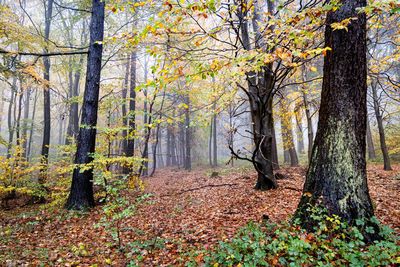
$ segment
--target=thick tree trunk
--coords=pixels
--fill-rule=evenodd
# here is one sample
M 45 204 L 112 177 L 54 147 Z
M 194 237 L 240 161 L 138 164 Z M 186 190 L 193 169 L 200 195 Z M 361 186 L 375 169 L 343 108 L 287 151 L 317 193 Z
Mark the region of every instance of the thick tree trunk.
M 253 164 L 258 174 L 258 178 L 254 189 L 261 190 L 267 190 L 277 188 L 277 182 L 273 173 L 272 153 L 273 147 L 273 115 L 272 111 L 273 103 L 273 80 L 272 65 L 268 64 L 259 73 L 253 72 L 247 73 L 248 91 L 249 103 L 250 101 L 251 116 L 253 124 L 253 136 L 255 147 L 252 158 Z M 241 22 L 241 34 L 243 45 L 245 50 L 251 50 L 248 22 L 246 17 L 247 9 L 242 10 L 242 5 L 238 12 L 238 16 Z M 254 14 L 252 24 L 257 38 L 256 46 L 263 49 L 263 40 L 261 32 L 259 28 L 258 22 L 260 22 L 260 12 L 258 3 L 255 2 Z
M 48 161 L 50 140 L 51 122 L 51 114 L 50 91 L 50 57 L 43 57 L 44 71 L 44 80 L 48 83 L 45 88 L 43 92 L 43 101 L 44 106 L 43 109 L 44 122 L 43 129 L 43 137 L 41 153 L 43 166 L 42 167 L 39 182 L 43 183 L 47 177 L 47 167 Z M 54 0 L 48 0 L 47 2 L 45 20 L 45 28 L 44 37 L 47 42 L 50 36 L 50 30 L 52 18 L 53 4 Z M 47 46 L 44 52 L 47 53 L 48 51 Z
M 369 194 L 367 183 L 365 154 L 366 150 L 366 125 L 367 107 L 366 103 L 367 89 L 366 30 L 366 14 L 360 13 L 358 9 L 366 5 L 366 0 L 341 0 L 342 5 L 338 10 L 328 13 L 325 32 L 325 45 L 331 49 L 324 58 L 324 75 L 322 89 L 318 128 L 313 150 L 311 161 L 304 186 L 303 193 L 297 211 L 297 217 L 301 219 L 303 226 L 310 229 L 314 223 L 309 216 L 309 206 L 317 206 L 322 205 L 331 214 L 337 214 L 350 224 L 355 224 L 355 220 L 360 219 L 369 220 L 373 215 L 373 208 Z M 358 17 L 350 22 L 346 30 L 334 30 L 328 25 L 352 17 Z M 376 236 L 365 233 L 369 241 Z
M 93 169 L 90 167 L 82 171 L 79 164 L 88 164 L 92 162 L 93 158 L 92 154 L 95 152 L 97 119 L 101 69 L 102 57 L 102 44 L 104 32 L 104 15 L 105 3 L 100 0 L 93 0 L 92 15 L 90 29 L 90 44 L 87 65 L 87 71 L 84 98 L 82 108 L 82 113 L 81 126 L 77 141 L 77 150 L 74 163 L 79 165 L 74 169 L 70 193 L 66 204 L 66 208 L 71 209 L 76 209 L 80 210 L 89 208 L 94 206 L 93 183 Z
M 370 159 L 374 159 L 376 158 L 375 147 L 373 141 L 370 125 L 370 123 L 368 117 L 367 118 L 367 140 L 368 158 Z
M 373 82 L 371 87 L 374 106 L 374 109 L 377 122 L 379 135 L 380 139 L 380 145 L 383 157 L 384 163 L 384 170 L 392 170 L 390 159 L 387 146 L 386 143 L 385 133 L 383 123 L 382 111 L 381 110 L 379 100 L 377 93 L 377 86 L 376 82 Z

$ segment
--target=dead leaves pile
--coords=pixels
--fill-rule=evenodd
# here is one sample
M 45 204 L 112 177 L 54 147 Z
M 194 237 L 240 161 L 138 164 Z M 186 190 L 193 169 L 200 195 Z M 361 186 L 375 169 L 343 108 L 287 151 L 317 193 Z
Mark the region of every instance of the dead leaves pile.
M 260 221 L 264 218 L 277 222 L 287 219 L 294 212 L 300 197 L 305 175 L 305 168 L 286 168 L 279 171 L 288 178 L 279 181 L 279 189 L 262 192 L 252 190 L 257 176 L 252 172 L 230 173 L 211 178 L 204 170 L 196 170 L 189 172 L 173 169 L 159 170 L 154 177 L 145 179 L 147 193 L 154 194 L 149 202 L 140 206 L 135 215 L 122 222 L 122 244 L 155 239 L 154 247 L 151 242 L 129 258 L 114 245 L 111 237 L 105 229 L 93 227 L 102 217 L 101 207 L 96 207 L 91 213 L 81 216 L 59 216 L 66 211 L 33 213 L 29 216 L 29 210 L 39 208 L 33 206 L 20 210 L 0 213 L 0 266 L 6 262 L 17 264 L 29 263 L 35 266 L 41 262 L 47 265 L 51 263 L 58 266 L 108 266 L 123 266 L 135 257 L 140 256 L 142 266 L 183 265 L 188 258 L 190 251 L 207 248 L 216 245 L 218 241 L 232 237 L 236 230 L 250 221 Z M 385 224 L 400 232 L 400 166 L 396 166 L 394 171 L 386 172 L 381 170 L 381 166 L 371 166 L 368 170 L 370 192 L 376 209 L 376 215 Z M 157 240 L 162 240 L 163 247 L 155 246 Z

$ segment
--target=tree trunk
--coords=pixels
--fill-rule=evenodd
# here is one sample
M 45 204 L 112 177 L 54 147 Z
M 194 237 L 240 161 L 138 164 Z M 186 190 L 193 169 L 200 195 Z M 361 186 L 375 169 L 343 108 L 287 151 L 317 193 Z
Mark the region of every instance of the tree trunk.
M 367 140 L 368 158 L 370 159 L 374 159 L 376 158 L 375 147 L 373 141 L 372 135 L 370 127 L 370 123 L 368 117 L 367 118 Z
M 102 44 L 104 32 L 104 15 L 105 3 L 100 0 L 93 0 L 92 15 L 90 29 L 90 44 L 87 65 L 87 71 L 84 98 L 82 108 L 82 113 L 81 126 L 77 141 L 77 150 L 75 158 L 75 164 L 89 164 L 94 160 L 92 155 L 95 151 L 98 105 L 102 59 Z M 66 208 L 71 209 L 76 209 L 80 210 L 89 208 L 94 206 L 93 183 L 93 170 L 91 167 L 81 171 L 79 165 L 73 171 L 72 183 L 70 193 L 66 204 Z
M 151 122 L 152 111 L 151 110 L 152 108 L 150 107 L 150 112 L 148 115 L 148 105 L 147 94 L 148 96 L 147 88 L 143 88 L 144 100 L 144 108 L 143 106 L 144 112 L 143 122 L 144 124 L 144 128 L 147 129 L 147 136 L 146 140 L 144 144 L 144 150 L 143 157 L 144 161 L 143 166 L 144 164 L 143 171 L 143 175 L 146 176 L 148 175 L 148 171 L 149 163 L 148 165 L 149 155 L 148 151 L 149 143 L 149 139 L 151 132 L 151 128 L 147 127 Z M 148 70 L 148 62 L 147 58 L 145 58 L 144 67 L 144 79 L 145 83 L 147 82 Z M 154 102 L 151 102 L 151 107 L 152 106 Z
M 213 117 L 211 120 L 210 127 L 209 138 L 208 149 L 209 165 L 212 166 L 213 166 L 212 153 L 212 144 L 213 128 Z
M 12 89 L 11 92 L 10 102 L 8 108 L 8 113 L 7 120 L 9 136 L 8 137 L 7 155 L 7 159 L 9 159 L 11 156 L 11 151 L 13 142 L 14 134 L 14 124 L 12 120 L 12 116 L 13 112 L 12 112 L 17 93 L 16 82 L 17 84 L 17 78 L 15 77 L 14 76 L 13 81 L 11 88 Z
M 380 140 L 380 145 L 383 157 L 384 163 L 384 170 L 388 170 L 386 171 L 392 170 L 391 165 L 390 159 L 387 146 L 386 143 L 385 133 L 383 123 L 383 119 L 382 112 L 380 106 L 379 99 L 377 93 L 377 84 L 376 82 L 372 82 L 372 86 L 371 86 L 375 113 L 377 122 Z
M 0 132 L 1 134 L 3 119 L 3 113 L 5 101 L 4 94 L 4 88 L 1 88 L 0 91 L 1 89 L 0 102 Z
M 38 92 L 36 89 L 34 99 L 32 115 L 31 119 L 30 132 L 28 143 L 27 151 L 27 155 L 26 155 L 28 162 L 31 156 L 31 149 L 34 132 L 34 122 L 36 113 L 36 109 L 38 96 Z
M 296 130 L 297 146 L 297 150 L 300 154 L 304 154 L 304 148 L 303 131 L 302 112 L 300 108 L 299 107 L 296 113 L 295 112 L 296 124 Z
M 185 95 L 185 103 L 187 106 L 185 110 L 185 128 L 186 132 L 185 137 L 185 164 L 184 166 L 185 170 L 189 170 L 190 171 L 192 167 L 191 160 L 191 136 L 190 117 L 190 102 L 188 94 L 186 97 Z
M 122 144 L 122 149 L 124 153 L 125 154 L 127 150 L 127 132 L 126 127 L 128 127 L 127 110 L 126 105 L 127 97 L 127 93 L 129 81 L 130 71 L 130 57 L 128 57 L 126 65 L 125 76 L 122 91 L 122 116 L 123 126 L 124 128 L 122 132 L 122 139 L 123 137 Z
M 277 182 L 274 176 L 273 171 L 272 157 L 273 143 L 272 128 L 273 130 L 273 115 L 272 111 L 273 105 L 273 91 L 274 85 L 273 80 L 272 65 L 268 64 L 259 73 L 253 72 L 247 73 L 248 91 L 249 103 L 250 101 L 251 116 L 253 124 L 253 138 L 255 146 L 252 157 L 253 164 L 258 174 L 258 178 L 254 189 L 261 190 L 267 190 L 277 188 Z M 251 50 L 251 46 L 249 34 L 248 22 L 246 18 L 247 9 L 242 6 L 238 11 L 238 16 L 241 23 L 241 34 L 243 45 L 245 50 Z M 260 15 L 259 5 L 255 2 L 254 14 L 252 23 L 257 40 L 256 45 L 259 48 L 263 48 L 263 38 L 258 24 L 261 20 Z M 269 7 L 270 12 L 273 8 Z
M 290 113 L 286 113 L 284 109 L 284 104 L 286 108 L 289 105 L 282 101 L 281 106 L 281 118 L 282 140 L 284 149 L 284 153 L 285 161 L 289 161 L 290 159 L 290 167 L 294 167 L 298 166 L 298 159 L 296 150 L 294 144 L 293 132 L 292 127 L 292 117 Z
M 311 230 L 315 223 L 309 216 L 311 206 L 322 206 L 328 210 L 329 214 L 336 214 L 349 224 L 353 225 L 357 219 L 369 220 L 373 215 L 373 208 L 369 194 L 367 183 L 365 154 L 366 146 L 366 126 L 367 106 L 366 101 L 367 91 L 366 28 L 366 15 L 359 12 L 359 8 L 366 6 L 366 0 L 341 0 L 342 7 L 335 11 L 328 12 L 325 33 L 325 47 L 331 47 L 324 59 L 323 81 L 317 133 L 313 149 L 311 161 L 304 186 L 302 196 L 296 214 L 305 228 Z M 348 29 L 334 30 L 329 26 L 333 23 L 338 23 L 345 19 L 358 17 L 348 25 Z M 368 240 L 375 238 L 376 234 L 371 234 L 364 233 Z
M 217 115 L 215 114 L 213 114 L 213 162 L 212 166 L 215 167 L 217 167 L 218 163 L 217 142 Z M 215 102 L 214 104 L 214 113 L 216 109 L 216 107 Z
M 134 157 L 135 147 L 136 121 L 136 68 L 137 54 L 135 50 L 131 55 L 130 64 L 131 64 L 130 71 L 130 77 L 129 100 L 129 111 L 127 116 L 128 120 L 128 129 L 127 144 L 125 153 L 126 157 Z M 131 166 L 129 166 L 124 168 L 124 174 L 130 174 L 133 170 Z
M 275 170 L 279 170 L 279 163 L 278 154 L 276 138 L 275 127 L 274 122 L 272 122 L 272 141 L 272 159 L 273 169 Z
M 306 92 L 303 91 L 303 99 L 305 110 L 307 122 L 307 126 L 308 144 L 308 156 L 309 162 L 311 161 L 312 149 L 314 140 L 314 136 L 313 129 L 311 113 L 308 100 L 308 96 L 307 96 Z
M 28 127 L 28 123 L 30 107 L 31 88 L 27 88 L 24 95 L 25 95 L 24 110 L 23 124 L 22 131 L 22 138 L 24 143 L 23 148 L 23 157 L 26 158 L 27 158 L 28 138 L 27 139 Z
M 80 68 L 78 68 L 75 72 L 71 78 L 70 91 L 70 99 L 73 99 L 71 104 L 70 102 L 69 117 L 69 119 L 67 131 L 66 144 L 70 144 L 71 140 L 69 139 L 73 138 L 76 139 L 79 131 L 79 104 L 77 99 L 75 98 L 79 97 L 79 86 L 82 73 Z M 82 55 L 79 60 L 79 66 L 82 66 L 84 62 L 84 56 Z
M 42 159 L 42 167 L 39 182 L 43 183 L 47 177 L 47 167 L 48 161 L 50 140 L 51 122 L 51 114 L 50 91 L 50 57 L 43 57 L 44 71 L 44 80 L 48 83 L 45 87 L 43 94 L 44 105 L 43 110 L 44 121 L 43 130 L 43 137 L 41 153 Z M 50 30 L 52 18 L 53 4 L 54 0 L 48 0 L 47 2 L 45 20 L 45 28 L 44 37 L 47 42 L 50 36 Z M 47 44 L 44 53 L 48 52 Z

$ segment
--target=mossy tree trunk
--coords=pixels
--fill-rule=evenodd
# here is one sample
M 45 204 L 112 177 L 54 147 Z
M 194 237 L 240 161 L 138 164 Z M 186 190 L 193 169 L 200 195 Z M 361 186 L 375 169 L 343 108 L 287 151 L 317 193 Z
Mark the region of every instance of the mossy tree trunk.
M 325 34 L 325 45 L 331 49 L 324 58 L 324 72 L 318 128 L 313 148 L 312 156 L 303 191 L 296 215 L 302 222 L 303 226 L 309 228 L 311 223 L 308 217 L 307 207 L 321 205 L 327 209 L 330 214 L 337 214 L 350 224 L 354 224 L 357 219 L 364 219 L 368 221 L 374 214 L 367 184 L 366 165 L 365 153 L 366 155 L 367 89 L 366 31 L 366 14 L 360 13 L 358 9 L 366 5 L 366 0 L 341 0 L 342 6 L 337 10 L 327 15 Z M 334 30 L 328 25 L 354 17 L 358 18 L 351 21 L 346 30 Z M 373 240 L 374 236 L 364 233 L 368 237 Z

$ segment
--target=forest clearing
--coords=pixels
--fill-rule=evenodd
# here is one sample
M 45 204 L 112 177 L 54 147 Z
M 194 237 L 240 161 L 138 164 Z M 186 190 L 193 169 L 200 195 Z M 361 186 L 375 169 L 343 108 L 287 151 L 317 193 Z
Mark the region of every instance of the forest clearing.
M 0 266 L 210 266 L 215 267 L 296 266 L 400 266 L 400 0 L 58 0 L 0 0 Z

